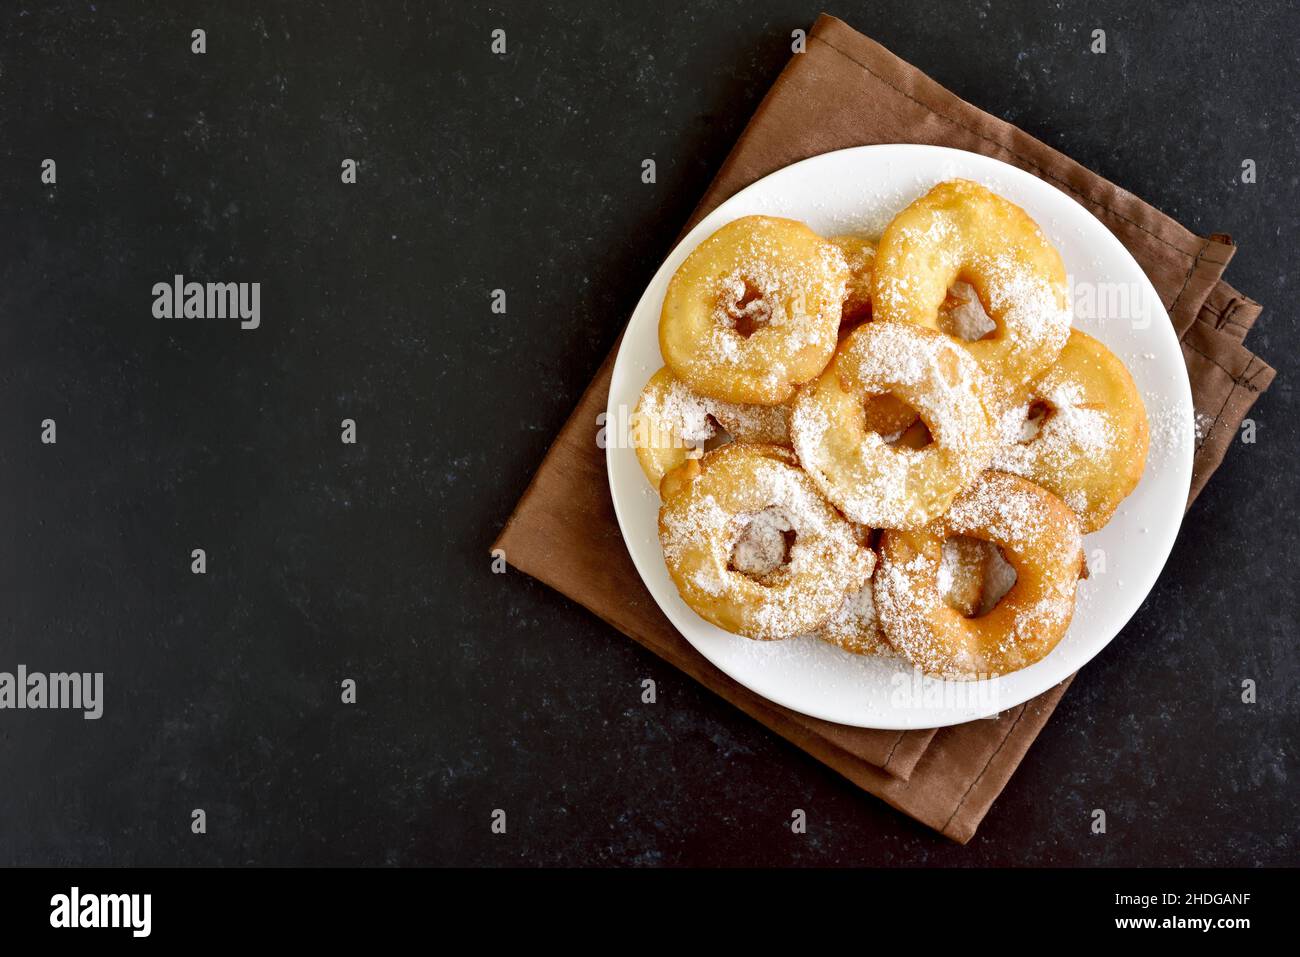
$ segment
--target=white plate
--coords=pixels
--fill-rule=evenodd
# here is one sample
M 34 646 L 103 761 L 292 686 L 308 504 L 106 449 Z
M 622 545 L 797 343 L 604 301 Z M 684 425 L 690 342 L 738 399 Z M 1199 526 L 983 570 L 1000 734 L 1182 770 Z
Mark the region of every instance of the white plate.
M 649 285 L 631 318 L 613 372 L 606 424 L 607 467 L 614 506 L 627 547 L 644 582 L 672 623 L 708 660 L 745 687 L 785 707 L 832 722 L 867 728 L 900 729 L 939 727 L 991 716 L 1032 698 L 1069 676 L 1100 652 L 1134 614 L 1154 584 L 1177 536 L 1190 484 L 1193 447 L 1193 406 L 1181 349 L 1165 310 L 1143 271 L 1114 236 L 1070 196 L 1026 172 L 978 154 L 922 145 L 884 145 L 848 149 L 811 158 L 769 175 L 729 199 L 698 224 L 670 254 Z M 1047 658 L 1019 672 L 979 682 L 949 682 L 923 678 L 900 660 L 858 657 L 811 638 L 763 643 L 732 635 L 699 618 L 681 599 L 666 570 L 657 536 L 658 497 L 642 473 L 628 435 L 628 422 L 644 383 L 663 364 L 657 341 L 658 317 L 668 281 L 690 250 L 723 224 L 745 215 L 764 214 L 799 219 L 824 236 L 857 231 L 877 236 L 896 213 L 935 184 L 954 177 L 973 179 L 1023 207 L 1040 225 L 1061 253 L 1071 277 L 1076 326 L 1102 340 L 1128 367 L 1142 393 L 1151 425 L 1151 448 L 1143 480 L 1105 528 L 1084 540 L 1093 576 L 1080 584 L 1078 604 L 1069 632 Z

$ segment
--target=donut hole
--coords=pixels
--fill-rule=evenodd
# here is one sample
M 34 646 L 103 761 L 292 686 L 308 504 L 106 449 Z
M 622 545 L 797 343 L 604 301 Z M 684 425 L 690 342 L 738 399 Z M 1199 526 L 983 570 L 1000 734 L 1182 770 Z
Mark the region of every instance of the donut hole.
M 789 568 L 793 548 L 798 536 L 789 515 L 780 506 L 770 506 L 764 510 L 738 517 L 743 524 L 732 550 L 728 566 L 730 570 L 737 572 L 761 584 L 768 584 Z
M 747 278 L 734 278 L 725 284 L 721 304 L 722 308 L 736 334 L 746 339 L 769 324 L 771 320 L 771 305 L 761 288 Z
M 923 449 L 932 444 L 934 440 L 931 431 L 923 419 L 919 417 L 891 442 L 887 439 L 887 444 L 918 450 Z
M 734 437 L 725 429 L 719 426 L 714 433 L 700 444 L 699 448 L 702 453 L 711 452 L 734 441 Z
M 1057 411 L 1050 403 L 1041 399 L 1035 399 L 1026 406 L 1017 420 L 1012 420 L 1010 424 L 1014 426 L 1014 430 L 1006 434 L 1018 444 L 1028 444 L 1037 439 L 1047 421 Z
M 989 614 L 1007 594 L 1015 584 L 1018 576 L 1015 568 L 1008 559 L 1002 548 L 992 543 L 986 543 L 988 553 L 984 581 L 984 590 L 978 616 Z
M 882 434 L 882 438 L 886 445 L 899 449 L 910 450 L 922 450 L 933 443 L 933 435 L 923 419 L 918 416 L 910 425 L 903 429 L 889 434 Z
M 950 287 L 938 312 L 938 328 L 950 336 L 967 341 L 974 341 L 991 338 L 997 332 L 997 324 L 989 315 L 974 286 L 959 277 Z
M 940 596 L 944 602 L 967 618 L 977 618 L 989 614 L 1013 587 L 1017 579 L 1015 568 L 1007 559 L 1001 547 L 991 542 L 970 536 L 947 537 L 942 545 L 937 584 Z
M 869 397 L 864 404 L 865 414 L 865 428 L 879 435 L 886 445 L 903 449 L 921 449 L 933 443 L 933 435 L 916 409 L 892 394 Z

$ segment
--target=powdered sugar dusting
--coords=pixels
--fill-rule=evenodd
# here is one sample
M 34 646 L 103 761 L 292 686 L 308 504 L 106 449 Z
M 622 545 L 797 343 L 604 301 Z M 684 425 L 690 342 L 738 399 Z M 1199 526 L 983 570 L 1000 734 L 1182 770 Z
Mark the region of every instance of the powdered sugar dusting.
M 762 217 L 747 217 L 722 227 L 691 252 L 670 283 L 660 321 L 660 338 L 669 366 L 700 393 L 767 404 L 787 399 L 792 386 L 816 376 L 835 349 L 848 276 L 845 254 L 835 245 L 815 237 L 802 224 Z
M 1168 460 L 1184 453 L 1186 449 L 1195 444 L 1200 436 L 1208 434 L 1210 426 L 1192 425 L 1181 404 L 1173 399 L 1149 394 L 1145 401 L 1150 429 L 1151 457 Z
M 788 408 L 784 406 L 766 406 L 727 402 L 701 396 L 679 380 L 675 378 L 667 391 L 654 397 L 644 411 L 689 442 L 702 443 L 714 437 L 717 432 L 715 421 L 736 439 L 788 444 Z
M 867 581 L 858 589 L 850 593 L 832 617 L 813 635 L 819 639 L 835 645 L 853 654 L 897 657 L 897 653 L 888 643 L 881 628 L 875 606 L 873 582 Z
M 705 617 L 734 624 L 741 634 L 763 640 L 791 637 L 817 628 L 838 608 L 848 590 L 864 582 L 874 566 L 874 554 L 860 543 L 850 525 L 823 501 L 805 473 L 792 464 L 764 455 L 758 447 L 733 446 L 707 454 L 702 461 L 703 471 L 687 491 L 666 502 L 660 514 L 660 540 L 668 567 L 683 588 L 683 597 Z M 784 554 L 786 532 L 794 532 L 787 563 L 775 561 Z M 762 570 L 761 580 L 756 580 L 735 562 L 751 570 Z
M 876 578 L 876 607 L 889 642 L 927 674 L 966 680 L 979 674 L 1002 674 L 1025 666 L 1047 654 L 1063 634 L 1072 616 L 1082 553 L 1081 535 L 1076 522 L 1065 521 L 1044 502 L 1052 497 L 1034 485 L 991 471 L 955 500 L 952 509 L 928 532 L 935 544 L 930 551 L 904 549 L 896 555 L 887 536 Z M 1033 562 L 1040 573 L 1025 584 L 1014 604 L 1005 603 L 999 631 L 985 619 L 963 619 L 941 604 L 940 572 L 942 539 L 952 534 L 977 536 L 1003 547 L 1014 561 Z
M 1036 432 L 1025 442 L 1025 424 L 1029 418 L 1030 404 L 1021 405 L 1010 409 L 999 418 L 998 431 L 1002 446 L 994 456 L 992 468 L 1030 477 L 1035 463 L 1041 463 L 1060 472 L 1066 472 L 1078 457 L 1099 458 L 1118 438 L 1105 411 L 1089 404 L 1080 386 L 1070 381 L 1057 381 L 1039 395 L 1048 408 Z
M 878 528 L 894 528 L 921 523 L 941 511 L 953 495 L 985 466 L 993 450 L 991 424 L 983 404 L 986 378 L 971 357 L 944 335 L 907 324 L 872 322 L 857 329 L 845 343 L 827 375 L 815 387 L 802 391 L 791 415 L 791 437 L 802 462 L 824 493 L 853 520 Z M 912 400 L 932 433 L 933 444 L 918 450 L 888 445 L 882 436 L 869 430 L 859 435 L 852 433 L 844 404 L 889 392 Z M 837 399 L 834 380 L 843 382 L 851 395 Z

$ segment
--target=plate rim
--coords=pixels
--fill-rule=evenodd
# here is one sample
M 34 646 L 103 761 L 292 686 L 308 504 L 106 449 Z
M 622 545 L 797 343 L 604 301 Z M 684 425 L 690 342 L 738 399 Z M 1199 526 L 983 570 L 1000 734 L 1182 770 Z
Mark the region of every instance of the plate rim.
M 1051 189 L 1060 199 L 1070 202 L 1097 225 L 1099 238 L 1132 265 L 1136 277 L 1158 310 L 1175 350 L 1182 348 L 1162 300 L 1145 271 L 1119 239 L 1087 207 L 1055 185 L 1009 163 L 980 153 L 935 145 L 902 143 L 855 146 L 818 154 L 775 169 L 727 198 L 702 218 L 669 249 L 647 283 L 621 332 L 604 410 L 606 427 L 618 421 L 614 400 L 630 342 L 627 332 L 678 249 L 699 244 L 705 225 L 728 206 L 737 203 L 775 176 L 843 154 L 927 152 L 965 162 L 995 164 L 1014 178 L 1031 181 Z M 754 688 L 693 639 L 655 593 L 630 543 L 628 521 L 615 479 L 615 454 L 622 451 L 618 442 L 605 443 L 606 477 L 623 544 L 644 586 L 675 630 L 702 656 L 730 678 L 760 698 L 806 716 L 846 726 L 874 730 L 901 731 L 939 728 L 990 718 L 1024 704 L 1068 679 L 1074 672 L 1029 683 L 1030 690 L 1015 693 L 1007 703 L 994 696 L 997 708 L 975 707 L 936 722 L 934 712 L 917 708 L 912 720 L 898 718 L 899 708 L 884 715 L 852 720 L 817 709 L 815 702 L 797 701 Z M 1111 634 L 1095 646 L 1077 668 L 1088 665 L 1124 630 L 1157 585 L 1180 533 L 1185 510 L 1178 514 L 1158 555 L 1150 585 L 1133 603 L 1133 607 Z M 1176 379 L 1168 391 L 1176 394 L 1180 422 L 1190 428 L 1195 415 L 1190 382 L 1185 363 L 1178 363 Z M 1178 457 L 1169 463 L 1186 495 L 1190 493 L 1194 455 L 1194 443 L 1178 442 Z M 978 177 L 978 173 L 956 171 L 948 178 Z M 946 686 L 972 683 L 926 678 Z M 1000 682 L 1020 670 L 988 680 Z M 1158 324 L 1158 316 L 1152 315 L 1152 326 Z

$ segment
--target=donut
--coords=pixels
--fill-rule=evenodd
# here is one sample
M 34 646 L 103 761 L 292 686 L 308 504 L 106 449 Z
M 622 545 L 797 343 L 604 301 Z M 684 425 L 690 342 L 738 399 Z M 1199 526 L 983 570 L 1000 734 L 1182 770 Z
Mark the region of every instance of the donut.
M 988 470 L 957 498 L 948 512 L 922 529 L 883 531 L 880 546 L 880 566 L 875 578 L 875 605 L 885 635 L 892 647 L 927 675 L 949 679 L 972 679 L 1010 673 L 1039 661 L 1053 649 L 1065 633 L 1073 614 L 1077 583 L 1083 569 L 1082 533 L 1075 513 L 1055 495 L 1018 476 Z M 990 611 L 969 619 L 942 599 L 939 586 L 944 541 L 954 536 L 971 536 L 997 545 L 1015 572 L 1015 582 Z
M 940 183 L 897 215 L 886 228 L 878 244 L 873 271 L 872 313 L 875 320 L 906 322 L 938 329 L 940 312 L 955 281 L 971 286 L 996 329 L 984 337 L 963 344 L 1005 392 L 1008 402 L 1016 402 L 1053 363 L 1067 340 L 1070 323 L 1065 269 L 1060 255 L 1025 211 L 974 182 L 959 179 Z
M 687 257 L 669 282 L 659 321 L 660 348 L 667 366 L 694 391 L 707 397 L 740 404 L 779 405 L 790 399 L 796 386 L 818 376 L 834 353 L 849 271 L 840 248 L 820 238 L 801 222 L 765 216 L 748 216 L 726 224 L 698 245 Z
M 813 383 L 801 390 L 790 417 L 791 437 L 801 464 L 824 494 L 850 519 L 873 528 L 919 527 L 944 512 L 960 490 L 985 468 L 994 450 L 994 423 L 982 400 L 988 379 L 970 355 L 946 335 L 919 325 L 874 321 L 860 326 L 849 336 L 827 370 Z M 866 427 L 864 404 L 868 398 L 888 393 L 914 408 L 933 439 L 921 449 L 887 444 L 882 436 Z
M 1005 444 L 995 455 L 992 467 L 1028 478 L 1064 500 L 1079 516 L 1085 534 L 1101 528 L 1109 521 L 1119 503 L 1133 491 L 1142 477 L 1149 444 L 1149 424 L 1140 394 L 1125 365 L 1098 340 L 1074 329 L 1057 361 L 1033 390 L 1028 404 L 1014 408 L 1003 417 L 1001 432 Z
M 692 391 L 665 366 L 654 374 L 643 389 L 631 421 L 631 435 L 639 462 L 648 480 L 657 490 L 664 475 L 690 458 L 699 456 L 712 443 L 728 437 L 733 441 L 762 443 L 788 446 L 788 407 L 740 405 L 702 397 Z
M 659 536 L 669 574 L 686 604 L 704 619 L 729 632 L 757 640 L 775 640 L 806 634 L 823 625 L 841 605 L 847 593 L 867 581 L 875 565 L 875 555 L 858 537 L 850 523 L 825 502 L 789 450 L 774 446 L 733 443 L 690 460 L 666 476 L 661 486 L 665 499 L 659 514 Z

